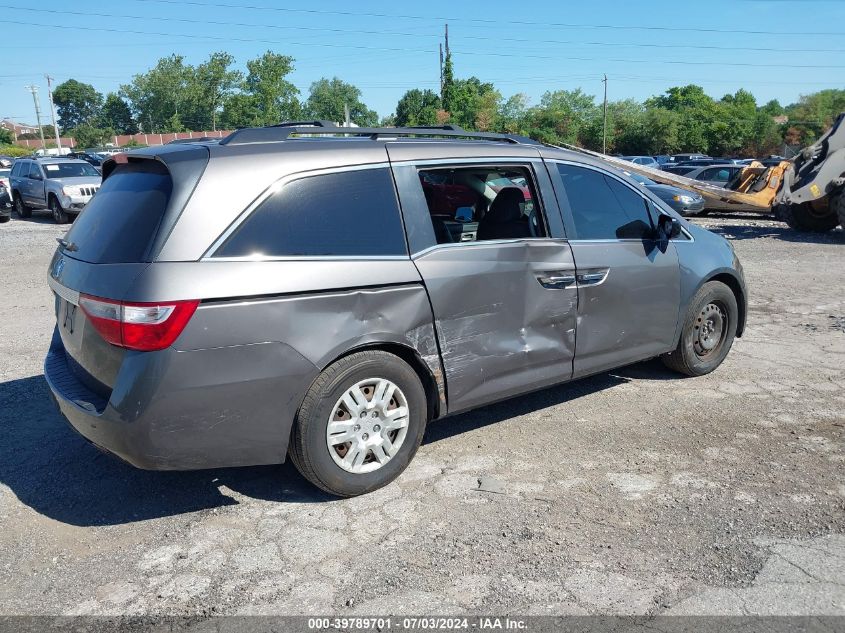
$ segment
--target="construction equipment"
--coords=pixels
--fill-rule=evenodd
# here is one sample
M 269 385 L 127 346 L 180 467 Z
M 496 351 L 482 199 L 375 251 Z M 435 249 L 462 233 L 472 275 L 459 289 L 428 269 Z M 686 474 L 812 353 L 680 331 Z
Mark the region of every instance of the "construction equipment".
M 770 212 L 782 182 L 784 174 L 791 165 L 787 160 L 768 168 L 756 161 L 742 169 L 726 188 L 719 187 L 658 169 L 632 163 L 621 158 L 601 154 L 573 146 L 565 146 L 569 149 L 587 153 L 602 159 L 618 168 L 643 175 L 657 182 L 676 186 L 699 193 L 705 198 L 705 208 L 709 210 L 736 211 Z
M 839 115 L 831 128 L 815 143 L 802 150 L 791 162 L 784 176 L 783 185 L 776 198 L 774 208 L 776 214 L 792 228 L 798 230 L 820 232 L 831 230 L 840 224 L 845 228 L 845 146 L 845 111 Z
M 724 188 L 712 185 L 660 170 L 632 163 L 620 158 L 601 154 L 573 146 L 567 148 L 592 155 L 625 170 L 643 175 L 661 183 L 674 185 L 697 192 L 705 198 L 707 210 L 772 212 L 796 231 L 829 231 L 841 223 L 845 229 L 845 128 L 845 113 L 841 113 L 832 126 L 817 142 L 801 151 L 796 157 L 769 167 L 755 161 L 745 168 Z

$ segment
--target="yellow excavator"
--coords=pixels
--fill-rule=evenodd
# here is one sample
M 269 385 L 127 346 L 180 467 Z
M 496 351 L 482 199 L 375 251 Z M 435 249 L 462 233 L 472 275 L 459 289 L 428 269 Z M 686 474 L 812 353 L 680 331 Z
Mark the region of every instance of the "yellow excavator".
M 590 154 L 627 171 L 638 173 L 661 183 L 673 185 L 700 193 L 705 199 L 705 208 L 709 210 L 762 212 L 773 213 L 795 230 L 820 232 L 830 230 L 841 224 L 845 228 L 845 129 L 845 112 L 837 117 L 832 127 L 815 143 L 804 149 L 793 158 L 768 167 L 756 161 L 742 169 L 726 188 L 719 187 L 657 169 L 631 163 L 622 159 L 571 146 L 569 148 Z

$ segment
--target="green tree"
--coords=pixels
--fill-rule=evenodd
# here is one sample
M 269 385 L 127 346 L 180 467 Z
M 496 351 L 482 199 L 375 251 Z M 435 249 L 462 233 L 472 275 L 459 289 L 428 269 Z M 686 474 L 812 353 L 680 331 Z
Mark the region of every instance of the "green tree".
M 396 107 L 395 124 L 401 127 L 409 126 L 432 125 L 437 125 L 437 111 L 441 109 L 441 99 L 437 94 L 430 90 L 413 89 L 406 92 L 400 99 Z
M 261 56 L 247 62 L 248 74 L 242 85 L 242 93 L 229 97 L 224 104 L 223 119 L 227 127 L 262 126 L 275 124 L 288 120 L 295 120 L 301 117 L 301 108 L 298 100 L 299 90 L 286 78 L 293 70 L 293 58 L 268 51 Z
M 683 151 L 696 151 L 705 152 L 709 151 L 709 136 L 708 131 L 716 119 L 716 102 L 699 86 L 690 84 L 686 86 L 669 88 L 664 94 L 653 98 L 646 102 L 646 106 L 659 107 L 676 112 L 680 117 L 678 133 L 678 143 Z
M 454 94 L 454 69 L 450 52 L 445 59 L 442 74 L 441 98 L 442 108 L 445 112 L 450 112 L 453 106 Z
M 807 145 L 812 143 L 831 127 L 835 118 L 840 112 L 845 111 L 845 90 L 839 89 L 827 89 L 808 95 L 802 95 L 797 103 L 786 107 L 786 113 L 789 117 L 790 136 L 802 145 Z
M 527 95 L 523 93 L 518 93 L 510 97 L 499 105 L 498 120 L 499 130 L 505 133 L 526 135 L 526 129 L 529 103 L 529 99 Z
M 138 132 L 138 127 L 132 116 L 131 110 L 125 100 L 114 93 L 109 93 L 106 98 L 101 110 L 100 123 L 101 127 L 114 129 L 117 134 L 134 134 Z
M 79 148 L 86 148 L 100 146 L 110 141 L 114 135 L 114 130 L 100 128 L 87 124 L 82 124 L 66 132 L 75 139 L 75 146 Z
M 99 115 L 103 100 L 102 95 L 90 84 L 82 83 L 74 79 L 70 79 L 57 86 L 53 94 L 53 99 L 57 110 L 59 126 L 63 131 L 84 123 L 92 123 Z
M 0 145 L 11 145 L 14 141 L 12 133 L 7 128 L 0 127 Z
M 551 91 L 543 94 L 539 105 L 530 110 L 528 118 L 528 127 L 529 135 L 539 140 L 555 144 L 565 143 L 570 144 L 577 144 L 580 136 L 599 113 L 592 95 L 588 95 L 579 89 L 572 91 L 565 90 Z
M 771 117 L 783 115 L 785 111 L 784 107 L 780 103 L 777 99 L 772 99 L 758 109 L 767 114 Z
M 183 116 L 193 110 L 191 100 L 194 96 L 188 88 L 192 84 L 194 77 L 194 69 L 184 64 L 184 57 L 174 54 L 167 57 L 159 59 L 155 67 L 144 73 L 135 75 L 131 83 L 120 87 L 120 93 L 129 103 L 136 120 L 145 131 L 163 133 L 181 131 L 183 122 L 191 123 L 189 115 L 183 120 L 180 116 L 180 109 Z M 180 129 L 172 129 L 176 121 Z
M 216 52 L 211 54 L 208 60 L 197 67 L 195 71 L 193 81 L 195 93 L 197 129 L 207 129 L 216 130 L 220 112 L 226 99 L 236 90 L 243 78 L 242 72 L 230 69 L 234 62 L 234 57 L 224 52 Z
M 316 119 L 343 122 L 345 116 L 343 107 L 348 105 L 351 122 L 363 127 L 374 126 L 378 120 L 378 116 L 376 112 L 368 108 L 361 100 L 361 91 L 355 86 L 335 77 L 330 80 L 323 78 L 311 84 L 308 98 L 303 107 L 307 115 Z
M 475 129 L 486 130 L 494 127 L 501 96 L 492 83 L 483 82 L 473 76 L 466 79 L 454 80 L 450 88 L 449 97 L 450 101 L 448 108 L 444 102 L 444 108 L 448 111 L 450 116 L 449 121 L 469 130 Z

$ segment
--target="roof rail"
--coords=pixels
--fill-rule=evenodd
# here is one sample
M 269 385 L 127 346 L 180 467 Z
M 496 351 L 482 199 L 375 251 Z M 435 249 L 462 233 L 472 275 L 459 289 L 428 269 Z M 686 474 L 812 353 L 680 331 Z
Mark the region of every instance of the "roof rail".
M 220 141 L 220 145 L 235 145 L 278 142 L 284 141 L 295 135 L 339 135 L 365 137 L 375 140 L 384 137 L 438 137 L 464 139 L 475 139 L 520 144 L 539 145 L 537 141 L 523 136 L 494 133 L 467 131 L 456 125 L 385 128 L 373 127 L 341 127 L 327 121 L 298 122 L 285 122 L 267 127 L 245 128 L 237 130 Z

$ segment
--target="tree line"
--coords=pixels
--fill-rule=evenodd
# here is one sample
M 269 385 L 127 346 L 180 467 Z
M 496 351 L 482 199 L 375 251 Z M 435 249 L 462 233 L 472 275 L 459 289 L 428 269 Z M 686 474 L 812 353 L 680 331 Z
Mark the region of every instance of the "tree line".
M 608 101 L 606 130 L 603 104 L 582 90 L 548 90 L 533 106 L 524 93 L 504 98 L 494 84 L 474 77 L 456 78 L 451 54 L 445 58 L 441 91 L 411 88 L 399 99 L 394 113 L 382 119 L 362 101 L 362 90 L 338 78 L 322 78 L 312 83 L 306 97 L 288 79 L 294 68 L 294 58 L 269 51 L 246 62 L 246 72 L 235 69 L 235 59 L 226 52 L 215 52 L 196 67 L 186 63 L 183 56 L 175 54 L 159 59 L 155 66 L 104 97 L 91 85 L 71 79 L 55 87 L 54 98 L 63 135 L 73 135 L 81 146 L 100 145 L 116 134 L 161 133 L 226 129 L 274 124 L 286 120 L 319 119 L 342 122 L 348 107 L 350 119 L 359 126 L 386 125 L 402 126 L 456 124 L 468 130 L 503 132 L 528 136 L 551 144 L 574 144 L 601 152 L 605 133 L 608 152 L 627 154 L 669 154 L 682 151 L 696 151 L 721 156 L 758 156 L 779 152 L 783 145 L 807 145 L 819 137 L 845 107 L 845 90 L 831 89 L 802 96 L 797 103 L 782 106 L 776 99 L 761 105 L 745 88 L 715 100 L 696 84 L 671 88 L 642 102 L 631 99 Z

